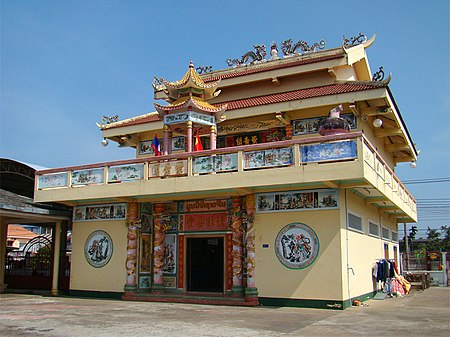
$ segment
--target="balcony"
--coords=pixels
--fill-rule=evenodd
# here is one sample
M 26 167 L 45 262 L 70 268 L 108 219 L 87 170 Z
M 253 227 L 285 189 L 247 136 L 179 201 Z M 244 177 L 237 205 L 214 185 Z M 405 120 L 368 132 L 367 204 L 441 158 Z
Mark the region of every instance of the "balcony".
M 178 200 L 194 198 L 218 197 L 283 190 L 290 190 L 310 188 L 348 188 L 362 197 L 366 202 L 374 205 L 402 222 L 416 221 L 417 217 L 415 200 L 363 134 L 357 131 L 349 134 L 284 141 L 161 156 L 38 171 L 36 179 L 35 200 L 41 202 L 58 201 L 72 206 L 82 202 L 105 202 L 131 200 L 150 201 Z

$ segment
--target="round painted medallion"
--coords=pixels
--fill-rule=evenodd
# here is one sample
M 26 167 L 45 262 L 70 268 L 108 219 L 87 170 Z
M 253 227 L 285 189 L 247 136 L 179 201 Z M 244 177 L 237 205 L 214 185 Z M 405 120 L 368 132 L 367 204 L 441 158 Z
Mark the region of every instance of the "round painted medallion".
M 94 267 L 99 268 L 103 267 L 110 261 L 113 251 L 113 243 L 111 238 L 107 232 L 101 230 L 97 230 L 90 234 L 85 243 L 84 250 L 85 256 L 88 263 Z
M 319 251 L 319 241 L 316 233 L 308 226 L 302 223 L 291 223 L 283 228 L 278 234 L 275 241 L 275 252 L 280 262 L 285 266 L 292 269 L 302 269 L 307 267 L 313 263 L 317 256 Z

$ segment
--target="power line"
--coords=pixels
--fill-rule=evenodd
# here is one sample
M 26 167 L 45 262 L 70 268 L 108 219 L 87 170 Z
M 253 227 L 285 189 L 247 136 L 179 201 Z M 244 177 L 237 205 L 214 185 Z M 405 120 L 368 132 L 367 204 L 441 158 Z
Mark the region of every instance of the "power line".
M 443 178 L 437 178 L 423 179 L 409 180 L 405 180 L 401 182 L 404 184 L 420 184 L 431 183 L 435 183 L 450 182 L 450 177 L 447 177 Z

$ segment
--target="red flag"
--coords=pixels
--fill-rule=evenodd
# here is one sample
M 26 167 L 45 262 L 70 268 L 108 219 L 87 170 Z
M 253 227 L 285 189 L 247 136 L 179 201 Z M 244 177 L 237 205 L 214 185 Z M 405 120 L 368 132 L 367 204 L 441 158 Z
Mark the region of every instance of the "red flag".
M 203 147 L 199 136 L 199 132 L 197 130 L 194 140 L 194 151 L 202 151 L 203 149 Z

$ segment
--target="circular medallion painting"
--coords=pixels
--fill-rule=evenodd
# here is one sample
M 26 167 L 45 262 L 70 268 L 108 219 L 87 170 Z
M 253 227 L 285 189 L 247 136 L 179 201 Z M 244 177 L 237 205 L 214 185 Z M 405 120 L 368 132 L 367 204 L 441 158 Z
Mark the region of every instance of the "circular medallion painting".
M 107 232 L 101 230 L 97 230 L 90 234 L 85 243 L 84 251 L 87 262 L 94 267 L 100 268 L 106 265 L 110 260 L 112 255 L 113 249 L 113 243 L 111 238 Z
M 287 267 L 293 269 L 302 269 L 307 267 L 313 263 L 317 256 L 319 251 L 319 241 L 316 233 L 308 226 L 302 223 L 291 223 L 283 228 L 278 234 L 275 241 L 275 248 L 276 254 L 281 263 Z

